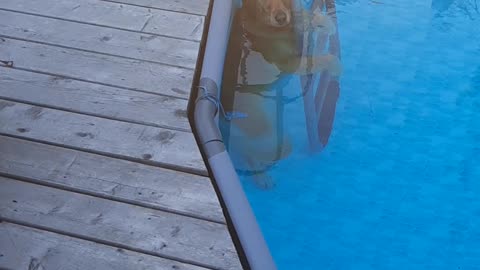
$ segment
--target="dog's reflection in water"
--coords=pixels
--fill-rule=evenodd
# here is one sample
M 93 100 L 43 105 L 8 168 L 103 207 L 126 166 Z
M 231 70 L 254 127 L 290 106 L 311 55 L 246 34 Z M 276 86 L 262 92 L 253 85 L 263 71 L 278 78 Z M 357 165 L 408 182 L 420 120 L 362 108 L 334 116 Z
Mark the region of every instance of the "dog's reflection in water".
M 291 140 L 288 134 L 280 136 L 281 132 L 275 122 L 283 119 L 277 119 L 277 108 L 275 101 L 264 99 L 258 94 L 268 90 L 278 91 L 277 79 L 294 74 L 303 75 L 327 71 L 332 76 L 339 76 L 341 72 L 341 65 L 339 59 L 335 56 L 330 54 L 316 55 L 302 55 L 298 47 L 298 38 L 302 38 L 302 31 L 316 32 L 321 35 L 331 35 L 336 32 L 335 25 L 328 16 L 320 13 L 306 12 L 299 14 L 294 14 L 292 0 L 244 0 L 239 15 L 241 19 L 241 33 L 232 33 L 232 35 L 244 36 L 248 41 L 251 52 L 246 62 L 250 62 L 244 75 L 244 82 L 240 84 L 241 88 L 237 93 L 232 89 L 222 89 L 222 96 L 227 99 L 229 95 L 235 95 L 233 107 L 226 109 L 246 113 L 247 117 L 231 120 L 230 131 L 230 151 L 235 153 L 231 156 L 237 156 L 236 167 L 248 171 L 259 187 L 270 188 L 274 186 L 275 182 L 268 173 L 268 168 L 291 153 L 292 147 Z

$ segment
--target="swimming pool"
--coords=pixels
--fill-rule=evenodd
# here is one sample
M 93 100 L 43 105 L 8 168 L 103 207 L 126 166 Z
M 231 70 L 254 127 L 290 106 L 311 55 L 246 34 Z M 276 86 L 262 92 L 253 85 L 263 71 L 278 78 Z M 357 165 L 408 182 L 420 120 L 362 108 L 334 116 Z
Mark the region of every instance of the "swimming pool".
M 392 1 L 336 0 L 336 10 L 342 55 L 343 72 L 339 80 L 340 92 L 336 105 L 333 127 L 327 144 L 321 152 L 310 152 L 302 98 L 290 100 L 279 107 L 274 98 L 279 91 L 288 98 L 297 96 L 302 90 L 299 76 L 292 75 L 272 85 L 265 98 L 255 95 L 281 130 L 272 141 L 287 135 L 291 141 L 291 152 L 267 171 L 275 183 L 266 188 L 259 188 L 248 174 L 242 173 L 245 166 L 237 150 L 249 139 L 237 131 L 229 121 L 221 121 L 221 129 L 234 164 L 238 170 L 242 184 L 278 269 L 480 269 L 480 12 L 480 8 L 474 0 Z M 260 71 L 250 68 L 244 77 L 251 81 L 262 80 Z M 225 76 L 222 92 L 231 90 L 224 87 L 239 78 Z M 244 50 L 249 46 L 242 43 L 241 49 L 248 54 L 256 53 Z M 266 140 L 255 145 L 260 152 Z M 230 60 L 239 55 L 229 55 Z

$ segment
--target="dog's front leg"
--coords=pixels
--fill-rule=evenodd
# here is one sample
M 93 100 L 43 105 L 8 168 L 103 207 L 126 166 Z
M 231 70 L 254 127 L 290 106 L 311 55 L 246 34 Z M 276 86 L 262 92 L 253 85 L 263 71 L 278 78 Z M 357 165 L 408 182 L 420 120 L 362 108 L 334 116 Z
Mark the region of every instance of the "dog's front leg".
M 328 35 L 332 35 L 336 33 L 336 27 L 331 17 L 321 12 L 302 11 L 300 14 L 301 19 L 296 21 L 295 27 L 297 31 L 308 32 L 316 32 L 320 34 Z
M 329 72 L 330 75 L 336 77 L 340 76 L 342 69 L 340 61 L 337 57 L 331 54 L 326 54 L 324 55 L 306 56 L 302 56 L 297 59 L 299 65 L 296 73 L 300 75 L 306 75 L 308 74 L 324 72 L 324 71 Z

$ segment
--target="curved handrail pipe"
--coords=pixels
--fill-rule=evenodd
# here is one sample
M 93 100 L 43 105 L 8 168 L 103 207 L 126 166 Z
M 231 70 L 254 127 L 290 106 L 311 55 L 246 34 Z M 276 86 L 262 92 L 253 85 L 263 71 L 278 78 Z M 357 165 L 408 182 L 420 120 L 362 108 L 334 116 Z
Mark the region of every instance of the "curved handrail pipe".
M 193 125 L 198 143 L 208 167 L 213 181 L 222 204 L 224 212 L 227 216 L 227 222 L 229 226 L 233 227 L 243 255 L 246 257 L 247 265 L 243 264 L 245 268 L 256 270 L 273 270 L 277 269 L 246 196 L 236 171 L 226 150 L 218 124 L 218 115 L 220 106 L 219 94 L 230 33 L 233 15 L 236 9 L 240 7 L 240 0 L 215 0 L 211 10 L 210 21 L 203 59 L 197 95 L 193 110 Z

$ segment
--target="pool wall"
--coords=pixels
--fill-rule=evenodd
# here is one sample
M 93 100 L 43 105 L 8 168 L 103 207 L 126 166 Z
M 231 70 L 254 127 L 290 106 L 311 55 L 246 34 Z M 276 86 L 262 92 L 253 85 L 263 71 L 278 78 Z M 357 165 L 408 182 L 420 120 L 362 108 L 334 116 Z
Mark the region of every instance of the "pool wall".
M 219 93 L 222 81 L 224 65 L 234 11 L 241 6 L 241 0 L 214 0 L 209 13 L 208 32 L 203 33 L 205 38 L 202 44 L 202 54 L 199 58 L 196 77 L 193 84 L 189 105 L 189 119 L 204 160 L 223 209 L 227 223 L 241 260 L 244 269 L 263 270 L 273 270 L 277 269 L 253 212 L 245 194 L 237 174 L 224 144 L 218 125 L 218 115 L 220 111 Z

